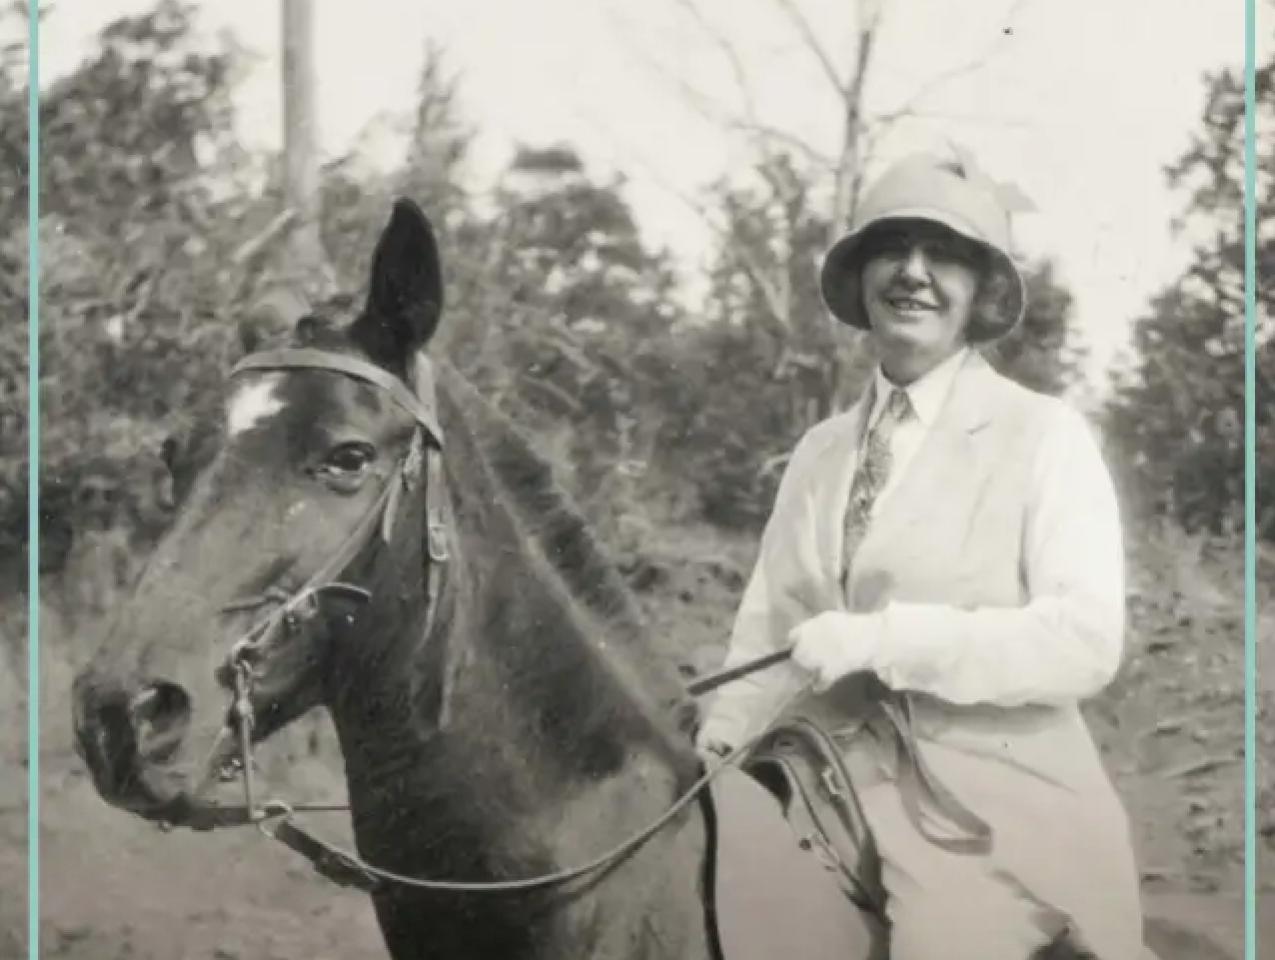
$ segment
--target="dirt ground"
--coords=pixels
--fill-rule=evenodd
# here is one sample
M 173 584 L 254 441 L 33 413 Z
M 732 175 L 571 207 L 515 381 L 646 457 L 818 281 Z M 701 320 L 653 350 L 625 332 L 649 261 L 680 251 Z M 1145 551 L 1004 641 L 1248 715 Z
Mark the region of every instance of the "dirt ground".
M 385 960 L 371 908 L 363 895 L 331 886 L 288 852 L 251 831 L 209 835 L 167 833 L 104 808 L 78 770 L 66 761 L 49 764 L 42 820 L 41 956 L 71 960 Z M 1242 957 L 1242 898 L 1236 893 L 1201 893 L 1156 883 L 1147 890 L 1148 915 L 1170 921 L 1170 933 L 1156 944 L 1164 959 Z M 25 816 L 0 815 L 0 871 L 6 878 L 26 872 L 17 849 Z M 26 956 L 22 948 L 25 919 L 6 896 L 0 919 L 18 928 L 7 940 L 0 940 L 0 956 Z M 335 816 L 324 824 L 326 837 L 349 840 L 342 823 Z M 1275 897 L 1264 921 L 1265 942 L 1275 941 Z
M 107 808 L 96 797 L 69 747 L 65 702 L 70 669 L 52 652 L 45 672 L 41 815 L 41 955 L 70 960 L 380 960 L 384 955 L 370 906 L 362 894 L 332 887 L 289 852 L 248 829 L 211 835 L 165 832 Z M 1130 651 L 1119 681 L 1087 712 L 1136 828 L 1147 912 L 1156 931 L 1151 941 L 1165 960 L 1243 956 L 1242 787 L 1242 649 L 1235 639 L 1235 610 L 1221 597 L 1216 609 L 1204 610 L 1196 593 L 1186 614 L 1133 585 Z M 714 666 L 752 548 L 742 542 L 705 556 L 693 530 L 681 542 L 671 540 L 627 569 L 668 652 L 702 670 Z M 0 759 L 0 958 L 25 957 L 25 775 L 19 741 L 9 740 Z M 281 747 L 267 769 L 268 780 L 296 799 L 329 799 L 341 793 L 339 768 L 324 721 L 318 719 L 319 754 L 307 754 L 303 732 Z M 1258 868 L 1264 904 L 1260 938 L 1275 944 L 1275 871 L 1268 856 Z M 1262 753 L 1275 752 L 1269 708 L 1275 684 L 1263 684 Z M 349 840 L 341 814 L 316 820 L 330 839 Z M 1264 771 L 1263 810 L 1271 811 L 1270 770 Z M 1267 852 L 1275 823 L 1267 821 L 1261 847 Z M 12 708 L 1 718 L 9 731 L 18 728 Z

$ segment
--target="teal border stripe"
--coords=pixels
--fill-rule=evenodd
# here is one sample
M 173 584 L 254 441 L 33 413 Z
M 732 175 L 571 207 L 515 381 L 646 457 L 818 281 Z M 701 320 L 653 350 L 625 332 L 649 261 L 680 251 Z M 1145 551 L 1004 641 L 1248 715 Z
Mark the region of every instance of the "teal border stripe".
M 38 232 L 39 161 L 38 0 L 29 0 L 28 143 L 28 227 L 29 249 L 28 274 L 28 343 L 29 349 L 28 408 L 28 743 L 28 952 L 30 960 L 40 957 L 39 930 L 40 854 L 39 827 L 40 738 L 39 721 L 39 448 L 39 255 Z
M 1257 794 L 1256 709 L 1258 680 L 1256 658 L 1256 412 L 1255 393 L 1256 276 L 1255 55 L 1255 0 L 1246 0 L 1245 29 L 1245 263 L 1245 514 L 1245 654 L 1247 678 L 1245 701 L 1245 752 L 1246 764 L 1245 799 L 1245 960 L 1257 959 L 1256 846 L 1256 798 Z

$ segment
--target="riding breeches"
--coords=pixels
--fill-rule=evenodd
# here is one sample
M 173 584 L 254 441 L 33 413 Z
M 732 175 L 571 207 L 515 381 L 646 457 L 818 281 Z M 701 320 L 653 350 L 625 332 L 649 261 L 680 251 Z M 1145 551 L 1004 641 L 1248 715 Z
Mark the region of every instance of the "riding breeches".
M 875 849 L 880 884 L 891 928 L 890 960 L 1026 960 L 1066 932 L 1069 940 L 1104 960 L 1136 960 L 1142 956 L 1141 913 L 1136 880 L 1118 861 L 1105 862 L 1103 849 L 1089 846 L 1098 831 L 1090 831 L 1083 817 L 1069 822 L 1046 811 L 1046 793 L 1028 782 L 1016 796 L 996 798 L 994 810 L 982 796 L 977 811 L 996 822 L 990 853 L 969 853 L 935 841 L 935 834 L 944 834 L 942 817 L 926 818 L 926 832 L 916 823 L 915 806 L 906 802 L 897 777 L 897 755 L 883 757 L 881 740 L 861 737 L 848 752 L 876 754 L 870 759 L 861 754 L 850 764 L 860 776 L 857 794 Z M 958 772 L 953 767 L 966 761 L 962 756 L 927 745 L 932 771 L 942 779 Z M 960 836 L 959 829 L 947 828 L 952 839 Z M 1093 881 L 1084 885 L 1075 878 L 1087 876 Z M 861 777 L 873 766 L 877 776 Z

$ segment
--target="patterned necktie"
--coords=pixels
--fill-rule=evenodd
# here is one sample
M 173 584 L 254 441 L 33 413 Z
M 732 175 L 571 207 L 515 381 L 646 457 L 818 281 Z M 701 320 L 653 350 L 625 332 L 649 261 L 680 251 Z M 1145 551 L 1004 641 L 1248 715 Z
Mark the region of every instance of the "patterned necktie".
M 906 391 L 896 388 L 891 392 L 884 410 L 874 427 L 870 430 L 852 484 L 845 520 L 842 579 L 844 584 L 848 578 L 852 560 L 866 533 L 875 501 L 886 483 L 891 467 L 890 441 L 894 431 L 913 411 Z

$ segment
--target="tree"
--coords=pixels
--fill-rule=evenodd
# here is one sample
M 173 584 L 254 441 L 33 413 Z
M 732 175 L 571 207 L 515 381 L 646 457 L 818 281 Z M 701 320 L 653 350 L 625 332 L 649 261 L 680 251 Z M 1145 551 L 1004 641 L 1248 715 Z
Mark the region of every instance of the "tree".
M 824 254 L 853 217 L 871 159 L 899 122 L 916 114 L 926 98 L 943 83 L 983 66 L 995 53 L 1003 33 L 969 61 L 939 73 L 887 110 L 870 109 L 868 91 L 887 5 L 881 0 L 856 0 L 849 56 L 839 58 L 800 0 L 772 0 L 779 28 L 787 30 L 823 82 L 815 92 L 827 102 L 835 146 L 814 143 L 761 113 L 753 86 L 752 66 L 727 26 L 712 22 L 701 0 L 674 0 L 690 28 L 703 36 L 733 78 L 736 96 L 732 105 L 707 96 L 674 68 L 656 66 L 705 120 L 744 140 L 756 159 L 745 175 L 727 177 L 712 186 L 706 198 L 683 197 L 712 229 L 715 240 L 709 290 L 703 312 L 710 326 L 694 333 L 684 348 L 689 358 L 712 365 L 683 385 L 697 400 L 670 414 L 683 425 L 676 445 L 703 473 L 702 508 L 714 522 L 755 527 L 764 516 L 786 453 L 802 431 L 846 404 L 857 393 L 873 360 L 863 340 L 840 330 L 819 297 L 818 272 Z M 997 366 L 1032 386 L 1058 392 L 1079 360 L 1067 322 L 1070 300 L 1047 265 L 1035 265 L 1029 278 L 1036 303 L 1023 328 L 990 354 Z M 1020 3 L 1012 0 L 1000 21 L 1011 24 Z
M 152 481 L 162 439 L 187 416 L 216 404 L 232 334 L 224 318 L 241 312 L 246 276 L 234 253 L 273 211 L 245 183 L 256 173 L 233 140 L 229 93 L 236 51 L 201 39 L 190 6 L 163 0 L 150 11 L 107 24 L 85 62 L 42 94 L 40 108 L 45 162 L 42 169 L 40 237 L 43 256 L 41 327 L 41 449 L 44 503 L 75 506 L 77 482 L 93 461 L 113 462 L 124 519 L 150 530 L 156 521 Z M 50 524 L 65 529 L 68 516 L 49 516 Z
M 811 94 L 826 97 L 836 141 L 832 151 L 761 115 L 748 60 L 727 28 L 712 22 L 700 0 L 674 0 L 692 29 L 703 35 L 728 68 L 735 84 L 736 104 L 726 105 L 708 96 L 673 69 L 656 64 L 673 81 L 685 101 L 710 122 L 744 139 L 757 158 L 750 174 L 766 176 L 788 167 L 800 170 L 806 200 L 823 224 L 822 242 L 809 247 L 775 247 L 767 257 L 758 257 L 736 229 L 728 208 L 684 196 L 713 230 L 719 244 L 740 246 L 726 255 L 761 294 L 769 325 L 788 331 L 786 348 L 781 350 L 773 368 L 776 378 L 784 378 L 789 360 L 807 365 L 803 379 L 817 378 L 823 384 L 816 403 L 808 408 L 805 426 L 828 414 L 847 389 L 853 389 L 854 373 L 865 365 L 853 341 L 828 339 L 829 319 L 820 302 L 813 306 L 824 322 L 812 325 L 797 311 L 790 283 L 794 273 L 816 273 L 822 254 L 852 220 L 871 160 L 899 122 L 914 115 L 926 98 L 947 81 L 976 70 L 993 57 L 1005 35 L 999 30 L 986 48 L 968 61 L 936 74 L 888 110 L 870 110 L 869 81 L 874 70 L 877 43 L 889 4 L 884 0 L 858 0 L 847 6 L 854 12 L 849 58 L 839 58 L 800 0 L 771 0 L 780 22 L 796 40 L 824 83 Z M 1022 0 L 1009 0 L 1001 24 L 1011 24 Z M 771 184 L 781 202 L 784 185 Z M 717 184 L 712 199 L 720 199 L 721 184 Z
M 321 203 L 318 128 L 315 101 L 314 33 L 312 0 L 281 0 L 282 83 L 283 103 L 283 192 L 287 209 L 293 216 L 280 250 L 284 283 L 298 286 L 316 301 L 335 294 L 336 280 L 324 249 L 321 231 Z
M 1147 492 L 1145 507 L 1168 514 L 1188 528 L 1230 533 L 1243 525 L 1244 302 L 1243 298 L 1244 78 L 1228 70 L 1206 78 L 1207 94 L 1200 127 L 1185 152 L 1165 171 L 1170 184 L 1186 193 L 1186 207 L 1176 227 L 1194 244 L 1193 258 L 1183 273 L 1156 296 L 1134 327 L 1135 360 L 1132 369 L 1119 378 L 1107 414 L 1108 432 L 1119 456 L 1126 487 Z M 1275 266 L 1275 137 L 1275 62 L 1272 58 L 1256 68 L 1257 171 L 1256 176 L 1258 277 L 1270 276 Z M 1259 286 L 1257 308 L 1257 413 L 1259 476 L 1270 476 L 1275 469 L 1275 445 L 1269 443 L 1275 363 L 1273 296 L 1270 286 Z M 1275 491 L 1258 483 L 1258 534 L 1265 540 L 1275 540 Z
M 504 300 L 493 309 L 489 299 L 485 316 L 463 315 L 454 321 L 465 324 L 465 341 L 454 344 L 477 382 L 551 451 L 572 490 L 595 520 L 606 525 L 618 520 L 635 498 L 640 475 L 654 462 L 667 424 L 663 415 L 678 351 L 672 336 L 680 311 L 674 299 L 675 278 L 667 255 L 647 249 L 623 192 L 623 181 L 597 182 L 570 146 L 524 147 L 516 155 L 496 193 L 497 213 L 489 222 L 478 249 L 491 251 L 483 276 L 486 292 Z
M 765 519 L 786 454 L 804 428 L 829 414 L 848 397 L 845 385 L 861 383 L 870 359 L 840 330 L 823 307 L 814 266 L 825 247 L 829 222 L 817 196 L 816 178 L 794 153 L 780 150 L 758 161 L 749 181 L 720 182 L 713 191 L 724 227 L 710 269 L 704 326 L 686 335 L 687 387 L 696 391 L 695 400 L 682 406 L 679 450 L 700 480 L 702 510 L 709 521 L 731 527 L 755 527 Z M 836 367 L 827 361 L 841 351 L 843 361 Z
M 23 546 L 27 538 L 28 400 L 28 300 L 26 292 L 27 206 L 28 186 L 26 56 L 25 39 L 17 39 L 0 47 L 0 316 L 7 318 L 0 326 L 0 558 L 0 591 L 16 594 L 25 582 L 25 558 Z M 0 28 L 25 38 L 26 7 L 12 5 L 0 10 Z
M 416 108 L 411 119 L 410 138 L 405 162 L 395 181 L 396 190 L 417 200 L 446 230 L 454 217 L 464 214 L 468 198 L 464 185 L 465 166 L 473 139 L 473 131 L 459 111 L 459 79 L 449 70 L 443 49 L 434 41 L 427 41 L 417 87 Z
M 1027 290 L 1027 303 L 1023 320 L 1014 331 L 985 348 L 985 355 L 999 371 L 1031 389 L 1054 395 L 1061 394 L 1078 381 L 1086 350 L 1078 339 L 1072 320 L 1073 297 L 1056 277 L 1053 263 L 1046 260 L 1036 263 L 1021 265 Z
M 478 251 L 481 243 L 466 181 L 466 166 L 474 133 L 460 111 L 457 79 L 450 70 L 442 47 L 427 41 L 417 84 L 417 100 L 411 116 L 379 115 L 369 124 L 364 136 L 403 132 L 407 144 L 398 166 L 386 173 L 368 162 L 360 143 L 322 168 L 322 242 L 331 255 L 342 290 L 356 290 L 368 274 L 368 261 L 393 199 L 404 195 L 415 200 L 431 219 L 448 265 L 447 297 L 449 310 L 477 295 L 471 282 L 481 271 L 470 270 L 471 261 L 460 262 L 451 252 L 459 242 Z M 449 340 L 455 328 L 448 322 L 439 331 L 444 341 Z

